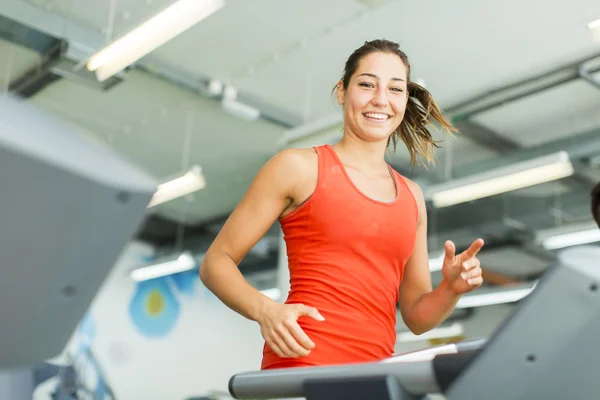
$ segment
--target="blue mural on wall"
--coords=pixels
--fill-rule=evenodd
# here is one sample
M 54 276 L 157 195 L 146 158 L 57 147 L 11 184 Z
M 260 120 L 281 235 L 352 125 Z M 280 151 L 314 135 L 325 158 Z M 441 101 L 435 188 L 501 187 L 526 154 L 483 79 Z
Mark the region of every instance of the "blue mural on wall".
M 198 271 L 195 267 L 191 270 L 145 281 L 137 282 L 135 290 L 129 306 L 130 316 L 135 328 L 143 335 L 150 338 L 164 337 L 175 327 L 181 313 L 181 306 L 177 296 L 182 295 L 191 297 L 197 294 L 197 286 L 200 282 Z
M 175 326 L 180 312 L 180 307 L 178 302 L 165 279 L 159 278 L 141 282 L 138 282 L 135 293 L 130 304 L 130 313 L 134 326 L 144 335 L 150 337 L 160 337 L 165 335 Z

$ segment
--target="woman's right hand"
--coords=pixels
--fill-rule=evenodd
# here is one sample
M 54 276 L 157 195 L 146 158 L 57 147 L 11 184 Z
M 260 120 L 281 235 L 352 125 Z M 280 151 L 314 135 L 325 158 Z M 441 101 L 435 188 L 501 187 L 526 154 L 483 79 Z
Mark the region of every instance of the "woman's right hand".
M 301 328 L 296 320 L 303 315 L 314 319 L 318 321 L 325 321 L 316 308 L 306 306 L 302 304 L 282 304 L 274 302 L 266 307 L 258 321 L 262 335 L 266 343 L 279 357 L 286 358 L 288 357 L 295 358 L 309 355 L 315 345 Z

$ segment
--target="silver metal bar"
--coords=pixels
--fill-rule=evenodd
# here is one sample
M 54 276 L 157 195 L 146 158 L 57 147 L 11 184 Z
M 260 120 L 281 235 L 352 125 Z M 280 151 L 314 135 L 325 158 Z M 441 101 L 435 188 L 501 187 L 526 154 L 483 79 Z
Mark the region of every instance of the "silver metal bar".
M 366 363 L 338 366 L 314 367 L 303 367 L 242 373 L 235 375 L 230 379 L 229 386 L 230 393 L 236 398 L 240 399 L 261 398 L 269 399 L 303 397 L 303 385 L 306 380 L 363 378 L 379 376 L 394 376 L 403 388 L 412 394 L 421 395 L 441 392 L 436 381 L 431 361 L 422 361 L 406 363 Z

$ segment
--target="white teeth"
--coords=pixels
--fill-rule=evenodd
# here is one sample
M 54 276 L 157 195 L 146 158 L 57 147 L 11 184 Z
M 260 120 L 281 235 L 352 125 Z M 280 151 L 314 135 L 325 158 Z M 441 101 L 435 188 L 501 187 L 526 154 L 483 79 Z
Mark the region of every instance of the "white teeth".
M 373 113 L 365 113 L 364 115 L 370 118 L 384 120 L 389 118 L 389 116 L 385 114 Z

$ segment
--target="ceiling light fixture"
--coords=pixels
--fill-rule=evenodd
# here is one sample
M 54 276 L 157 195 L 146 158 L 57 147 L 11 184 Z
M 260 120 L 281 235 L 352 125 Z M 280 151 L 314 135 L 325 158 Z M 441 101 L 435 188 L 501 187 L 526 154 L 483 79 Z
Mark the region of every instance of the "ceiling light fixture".
M 436 208 L 441 208 L 524 188 L 557 180 L 570 176 L 575 172 L 567 152 L 561 151 L 556 153 L 525 161 L 512 164 L 474 175 L 431 186 L 426 189 L 426 197 L 431 200 Z
M 554 235 L 543 240 L 542 245 L 546 250 L 555 250 L 568 247 L 600 242 L 600 231 L 596 226 L 594 228 Z
M 130 273 L 131 278 L 135 281 L 145 281 L 182 272 L 189 271 L 196 268 L 197 264 L 192 254 L 188 252 L 184 252 L 175 259 L 146 266 L 132 270 Z
M 600 18 L 596 20 L 591 22 L 587 24 L 587 29 L 591 32 L 593 40 L 596 41 L 600 42 Z
M 104 81 L 172 39 L 215 12 L 224 6 L 224 0 L 178 0 L 151 18 L 113 42 L 92 56 L 87 63 L 87 69 L 95 72 L 99 81 Z
M 166 202 L 186 195 L 202 189 L 206 187 L 206 183 L 201 167 L 196 165 L 183 175 L 159 185 L 148 206 L 150 208 Z

